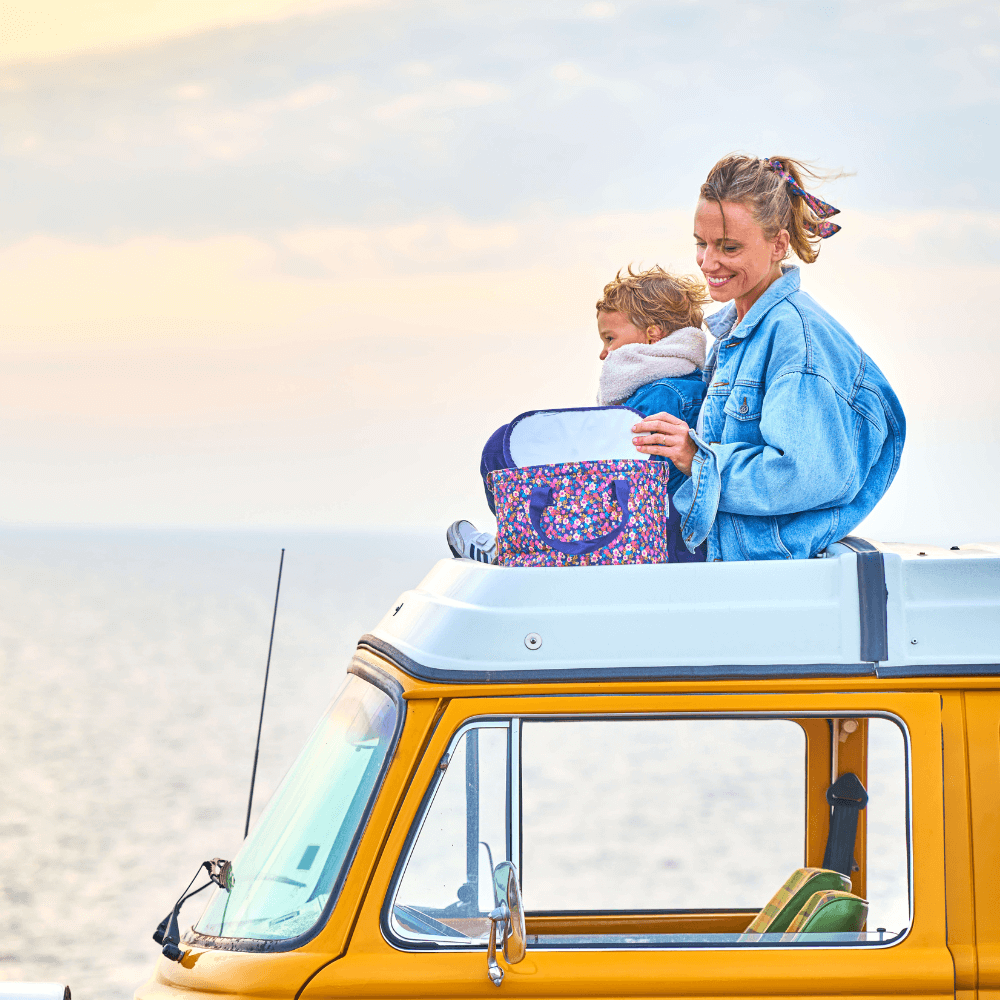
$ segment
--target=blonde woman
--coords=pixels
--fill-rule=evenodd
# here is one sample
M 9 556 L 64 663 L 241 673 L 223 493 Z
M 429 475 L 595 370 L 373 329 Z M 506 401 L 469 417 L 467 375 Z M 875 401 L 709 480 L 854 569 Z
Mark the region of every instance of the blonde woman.
M 695 425 L 664 411 L 634 425 L 636 450 L 670 459 L 689 478 L 674 495 L 684 543 L 691 551 L 707 540 L 709 561 L 810 558 L 852 531 L 882 498 L 898 469 L 905 436 L 904 411 L 884 375 L 839 323 L 800 288 L 800 269 L 782 264 L 793 253 L 807 264 L 816 261 L 820 242 L 840 229 L 827 219 L 839 211 L 805 191 L 804 178 L 819 176 L 799 162 L 782 156 L 763 159 L 733 154 L 718 161 L 701 187 L 694 228 L 697 261 L 707 281 L 712 299 L 728 304 L 705 320 L 716 340 L 705 366 L 707 392 Z

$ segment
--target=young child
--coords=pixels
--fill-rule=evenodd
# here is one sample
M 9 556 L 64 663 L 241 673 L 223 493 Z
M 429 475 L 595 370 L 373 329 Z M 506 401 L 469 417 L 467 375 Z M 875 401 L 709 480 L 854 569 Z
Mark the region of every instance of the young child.
M 706 389 L 701 372 L 705 363 L 706 337 L 701 328 L 703 319 L 702 306 L 709 301 L 704 284 L 694 277 L 671 275 L 658 266 L 634 273 L 630 265 L 625 277 L 620 270 L 596 304 L 598 331 L 602 345 L 600 357 L 602 364 L 597 401 L 602 406 L 625 405 L 645 415 L 670 413 L 694 427 Z M 469 521 L 460 520 L 448 529 L 447 540 L 453 555 L 491 563 L 496 559 L 495 538 L 490 533 L 477 531 Z M 504 424 L 490 437 L 483 451 L 480 469 L 490 510 L 497 513 L 488 473 L 508 466 L 503 454 Z M 671 562 L 705 561 L 704 547 L 691 555 L 680 539 L 679 518 L 671 503 L 668 524 L 668 557 Z M 673 494 L 686 477 L 671 464 L 667 494 Z

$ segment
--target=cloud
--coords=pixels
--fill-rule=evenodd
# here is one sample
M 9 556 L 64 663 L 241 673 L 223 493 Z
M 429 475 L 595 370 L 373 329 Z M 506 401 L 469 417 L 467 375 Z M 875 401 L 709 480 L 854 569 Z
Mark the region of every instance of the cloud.
M 6 344 L 119 344 L 167 341 L 184 342 L 210 335 L 225 341 L 238 330 L 282 329 L 316 304 L 308 282 L 272 275 L 276 253 L 263 242 L 239 235 L 196 241 L 181 241 L 152 237 L 129 240 L 113 246 L 80 245 L 46 237 L 35 237 L 0 251 L 0 295 L 8 296 L 9 308 L 0 324 Z
M 391 121 L 413 125 L 414 116 L 427 112 L 447 112 L 455 109 L 476 107 L 504 100 L 508 94 L 507 89 L 483 80 L 457 79 L 444 82 L 424 90 L 404 94 L 388 102 L 375 106 L 370 113 L 372 117 L 380 121 Z
M 370 268 L 385 272 L 426 274 L 444 269 L 450 272 L 480 269 L 486 266 L 510 267 L 512 252 L 524 252 L 525 228 L 513 222 L 476 224 L 455 216 L 444 215 L 403 225 L 376 228 L 342 227 L 303 230 L 281 235 L 280 244 L 292 252 L 316 262 L 331 277 L 356 274 Z
M 693 272 L 687 211 L 566 216 L 541 211 L 502 223 L 480 222 L 445 212 L 405 225 L 300 228 L 267 240 L 245 235 L 186 240 L 145 237 L 105 247 L 37 237 L 0 251 L 0 372 L 0 460 L 9 471 L 4 517 L 24 521 L 223 523 L 277 523 L 299 509 L 309 524 L 436 525 L 446 511 L 481 519 L 484 510 L 476 470 L 481 442 L 499 423 L 528 408 L 590 404 L 598 372 L 594 301 L 617 268 L 631 262 Z M 968 393 L 968 357 L 986 371 L 1000 363 L 987 290 L 1000 283 L 1000 261 L 947 260 L 940 247 L 980 245 L 986 233 L 1000 233 L 1000 217 L 974 213 L 852 214 L 842 233 L 825 244 L 819 263 L 803 270 L 803 286 L 841 320 L 890 378 L 908 413 L 908 442 L 903 471 L 873 524 L 876 537 L 928 540 L 952 531 L 950 544 L 987 531 L 1000 478 L 996 455 L 997 415 L 992 395 Z M 242 483 L 252 474 L 284 484 L 280 494 L 247 498 Z M 371 484 L 362 499 L 346 487 L 360 478 Z M 961 405 L 961 433 L 955 432 L 955 405 Z
M 971 4 L 888 6 L 899 25 L 891 45 L 868 27 L 878 5 L 857 21 L 857 3 L 804 4 L 792 18 L 785 7 L 744 3 L 622 2 L 611 8 L 559 3 L 466 4 L 453 0 L 430 0 L 425 4 L 359 5 L 214 30 L 115 53 L 6 67 L 0 74 L 0 160 L 9 186 L 19 192 L 0 217 L 3 238 L 11 242 L 40 231 L 90 241 L 154 232 L 186 237 L 237 231 L 272 233 L 303 227 L 414 221 L 445 207 L 465 217 L 496 221 L 522 215 L 534 205 L 559 202 L 578 215 L 683 207 L 715 158 L 736 147 L 766 153 L 778 150 L 857 171 L 849 189 L 855 203 L 870 209 L 914 207 L 1000 209 L 1000 191 L 990 172 L 998 139 L 984 127 L 984 112 L 999 100 L 1000 16 Z M 770 99 L 705 103 L 721 57 L 743 94 L 768 93 Z M 979 29 L 962 28 L 951 11 L 982 17 Z M 784 53 L 778 76 L 759 51 Z
M 208 88 L 202 85 L 191 83 L 176 86 L 171 93 L 176 99 L 184 101 L 196 101 L 206 97 L 209 92 Z
M 324 104 L 343 95 L 339 87 L 333 84 L 320 81 L 305 87 L 297 89 L 285 96 L 280 106 L 294 110 L 313 107 L 320 104 Z
M 334 102 L 342 102 L 357 90 L 356 81 L 347 76 L 331 80 L 318 80 L 270 98 L 241 104 L 209 103 L 204 99 L 210 94 L 206 86 L 187 85 L 174 92 L 183 102 L 177 105 L 173 114 L 173 131 L 188 148 L 187 166 L 189 170 L 204 159 L 219 161 L 243 160 L 265 147 L 275 130 L 288 127 L 290 120 Z M 149 134 L 149 140 L 155 143 L 156 137 Z
M 623 105 L 641 100 L 645 89 L 635 82 L 614 75 L 606 76 L 593 72 L 576 62 L 562 62 L 552 67 L 550 71 L 551 78 L 558 84 L 554 97 L 556 103 L 577 99 L 582 94 L 587 91 L 603 91 Z
M 991 173 L 997 144 L 983 109 L 996 104 L 997 9 L 979 2 L 895 2 L 862 8 L 852 0 L 795 7 L 744 1 L 466 2 L 309 4 L 298 0 L 97 0 L 85 5 L 14 2 L 27 49 L 0 70 L 0 157 L 9 191 L 0 246 L 0 459 L 6 471 L 5 516 L 27 520 L 176 522 L 271 523 L 298 509 L 318 523 L 427 524 L 483 509 L 475 468 L 482 437 L 520 409 L 591 402 L 596 374 L 594 302 L 607 279 L 629 262 L 691 271 L 690 203 L 711 162 L 732 148 L 793 154 L 857 172 L 822 194 L 843 209 L 844 229 L 803 276 L 807 288 L 851 329 L 901 392 L 910 421 L 910 442 L 884 535 L 944 522 L 957 511 L 985 525 L 997 483 L 993 397 L 967 392 L 968 357 L 987 370 L 996 363 L 989 292 L 1000 279 L 1000 192 Z M 735 100 L 712 103 L 721 60 Z M 249 479 L 278 483 L 277 494 L 246 496 Z M 778 74 L 760 52 L 782 52 Z
M 323 326 L 345 303 L 359 298 L 350 288 L 386 288 L 378 307 L 396 310 L 396 301 L 405 298 L 413 311 L 448 296 L 465 298 L 467 288 L 501 287 L 515 304 L 517 283 L 524 281 L 526 301 L 534 308 L 546 308 L 535 296 L 552 275 L 572 275 L 573 288 L 592 286 L 573 313 L 589 326 L 592 299 L 620 266 L 657 264 L 686 273 L 695 273 L 689 211 L 671 211 L 574 216 L 542 209 L 501 222 L 473 220 L 445 211 L 403 225 L 302 227 L 265 238 L 237 234 L 194 240 L 148 236 L 103 246 L 37 236 L 0 250 L 0 296 L 5 304 L 0 326 L 5 344 L 111 344 L 210 339 L 227 344 L 236 329 L 243 338 L 281 337 L 306 322 L 336 338 L 336 326 Z M 853 213 L 843 215 L 845 230 L 823 245 L 820 265 L 805 270 L 809 280 L 823 282 L 832 271 L 855 298 L 863 288 L 868 310 L 883 312 L 876 300 L 897 302 L 900 316 L 908 309 L 900 291 L 879 278 L 870 264 L 914 275 L 963 269 L 969 274 L 991 274 L 1000 269 L 1000 213 L 943 212 Z M 565 310 L 567 294 L 553 289 L 552 296 Z M 512 321 L 511 314 L 492 319 L 497 329 Z M 490 308 L 477 316 L 477 323 L 489 323 Z M 968 247 L 975 246 L 977 257 L 969 259 Z M 917 294 L 908 281 L 905 294 Z
M 61 59 L 80 53 L 118 51 L 221 28 L 279 20 L 289 17 L 377 4 L 377 0 L 198 0 L 192 3 L 173 0 L 92 0 L 86 4 L 71 0 L 5 0 L 3 13 L 4 29 L 0 34 L 0 66 Z

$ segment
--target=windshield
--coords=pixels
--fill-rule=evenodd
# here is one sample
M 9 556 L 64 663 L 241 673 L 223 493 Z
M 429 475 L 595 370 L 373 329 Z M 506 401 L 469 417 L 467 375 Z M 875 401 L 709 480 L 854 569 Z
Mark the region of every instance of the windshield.
M 349 675 L 296 761 L 233 861 L 231 890 L 216 890 L 195 930 L 206 935 L 274 940 L 295 938 L 312 928 L 320 917 L 344 869 L 390 747 L 396 726 L 397 709 L 385 693 L 356 675 Z

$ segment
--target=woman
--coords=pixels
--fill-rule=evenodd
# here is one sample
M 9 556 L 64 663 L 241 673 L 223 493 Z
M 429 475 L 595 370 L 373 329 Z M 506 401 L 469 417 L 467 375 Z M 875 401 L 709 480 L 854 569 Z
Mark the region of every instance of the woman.
M 839 211 L 804 191 L 803 175 L 817 176 L 795 160 L 729 155 L 717 163 L 702 186 L 695 218 L 697 261 L 708 282 L 711 298 L 729 305 L 705 319 L 716 340 L 704 370 L 708 388 L 695 429 L 669 413 L 657 413 L 634 425 L 638 451 L 667 457 L 689 478 L 674 495 L 685 545 L 692 551 L 707 539 L 709 561 L 810 558 L 849 533 L 870 513 L 896 475 L 906 433 L 902 407 L 884 376 L 839 323 L 799 288 L 799 268 L 781 264 L 793 252 L 806 264 L 816 260 L 819 242 L 840 229 L 825 219 Z

